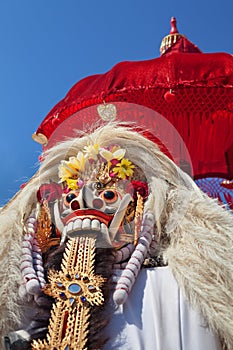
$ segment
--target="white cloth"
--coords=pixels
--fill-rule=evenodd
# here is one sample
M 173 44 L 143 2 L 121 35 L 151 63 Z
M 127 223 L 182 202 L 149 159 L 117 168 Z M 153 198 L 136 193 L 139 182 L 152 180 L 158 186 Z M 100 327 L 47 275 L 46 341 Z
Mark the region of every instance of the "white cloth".
M 204 321 L 198 312 L 191 309 L 187 304 L 168 266 L 141 270 L 125 304 L 116 309 L 106 330 L 106 334 L 109 338 L 103 350 L 115 350 L 119 349 L 128 350 L 220 350 L 221 348 L 218 338 L 209 330 Z M 119 277 L 122 271 L 117 271 Z

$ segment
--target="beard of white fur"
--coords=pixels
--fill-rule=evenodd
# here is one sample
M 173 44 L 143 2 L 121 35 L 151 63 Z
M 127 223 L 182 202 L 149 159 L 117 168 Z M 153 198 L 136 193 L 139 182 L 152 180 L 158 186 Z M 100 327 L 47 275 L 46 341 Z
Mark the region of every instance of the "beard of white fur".
M 154 216 L 159 238 L 157 250 L 162 251 L 179 285 L 193 307 L 201 311 L 209 326 L 221 336 L 228 346 L 228 350 L 233 349 L 233 268 L 232 264 L 233 226 L 232 214 L 220 207 L 215 201 L 210 199 L 200 191 L 189 177 L 180 170 L 151 142 L 136 132 L 113 124 L 109 124 L 90 135 L 66 141 L 54 147 L 46 156 L 40 170 L 9 204 L 0 211 L 1 242 L 0 253 L 1 260 L 0 283 L 0 302 L 1 336 L 19 327 L 23 313 L 21 302 L 17 292 L 20 280 L 19 262 L 21 258 L 21 248 L 23 233 L 23 223 L 29 216 L 32 210 L 36 205 L 36 193 L 41 183 L 59 182 L 57 173 L 58 165 L 62 159 L 68 159 L 91 142 L 104 146 L 111 144 L 117 144 L 126 149 L 128 158 L 146 174 L 152 199 L 150 209 Z M 191 196 L 185 212 L 181 205 L 176 205 L 177 193 L 183 192 L 182 196 Z M 152 249 L 156 251 L 156 246 Z

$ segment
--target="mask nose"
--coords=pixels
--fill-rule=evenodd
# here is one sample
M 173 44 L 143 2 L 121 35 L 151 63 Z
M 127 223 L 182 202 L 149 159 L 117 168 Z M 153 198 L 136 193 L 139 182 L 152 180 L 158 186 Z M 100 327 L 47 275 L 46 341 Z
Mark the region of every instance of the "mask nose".
M 75 199 L 71 202 L 70 206 L 73 211 L 80 209 L 80 204 L 78 200 L 76 199 Z
M 101 210 L 105 208 L 105 204 L 103 200 L 100 198 L 94 198 L 91 205 L 90 206 L 84 205 L 83 208 L 92 208 L 97 210 Z M 71 209 L 74 211 L 81 209 L 80 203 L 78 199 L 74 199 L 70 204 Z
M 104 201 L 100 198 L 94 198 L 92 202 L 92 206 L 94 209 L 101 210 L 105 209 L 105 205 Z
M 88 187 L 90 186 L 85 185 L 78 194 L 72 192 L 67 195 L 66 200 L 66 201 L 69 206 L 71 210 L 75 211 L 81 209 L 94 209 L 102 211 L 104 211 L 106 207 L 105 201 L 101 198 L 97 196 L 94 192 L 95 191 Z
M 91 208 L 104 212 L 106 208 L 106 204 L 104 200 L 100 197 L 98 192 L 95 190 L 94 190 L 87 185 L 87 186 L 84 187 L 83 192 L 83 198 L 84 202 L 88 208 Z
M 83 202 L 84 203 L 86 208 L 94 209 L 102 211 L 104 211 L 106 206 L 104 201 L 99 197 L 97 192 L 93 188 L 91 183 L 86 185 L 85 185 L 82 190 L 82 194 Z
M 84 208 L 83 197 L 82 192 L 74 191 L 70 191 L 66 196 L 64 200 L 64 202 L 65 206 L 70 208 L 70 209 L 74 211 L 80 209 Z

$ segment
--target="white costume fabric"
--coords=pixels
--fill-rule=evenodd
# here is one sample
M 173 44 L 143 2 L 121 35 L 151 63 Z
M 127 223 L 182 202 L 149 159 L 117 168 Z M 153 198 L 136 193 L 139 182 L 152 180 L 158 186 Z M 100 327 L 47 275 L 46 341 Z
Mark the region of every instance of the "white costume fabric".
M 125 350 L 220 350 L 221 348 L 218 338 L 212 333 L 199 313 L 188 306 L 169 268 L 170 267 L 152 268 L 142 269 L 139 274 L 134 286 L 125 303 L 117 308 L 107 328 L 106 333 L 110 338 L 103 350 L 116 350 L 120 349 Z M 118 269 L 118 276 L 122 273 Z

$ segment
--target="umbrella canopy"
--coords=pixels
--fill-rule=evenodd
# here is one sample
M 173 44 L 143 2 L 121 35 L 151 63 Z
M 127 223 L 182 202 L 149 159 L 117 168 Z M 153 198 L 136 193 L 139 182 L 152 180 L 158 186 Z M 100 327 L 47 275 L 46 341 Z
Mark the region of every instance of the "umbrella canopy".
M 76 127 L 83 128 L 84 122 L 88 125 L 99 118 L 96 108 L 97 104 L 108 103 L 133 103 L 151 109 L 168 120 L 178 132 L 187 147 L 192 163 L 194 179 L 217 176 L 229 179 L 233 178 L 233 56 L 227 53 L 202 53 L 199 48 L 178 32 L 176 26 L 176 21 L 172 17 L 170 34 L 163 39 L 161 46 L 161 57 L 149 60 L 133 62 L 123 62 L 119 63 L 106 73 L 88 77 L 75 84 L 67 94 L 49 113 L 39 127 L 33 138 L 45 145 L 51 146 L 54 141 L 49 142 L 54 131 L 65 122 L 67 123 L 67 130 Z M 135 121 L 138 126 L 145 126 L 153 133 L 158 123 L 151 114 L 147 119 L 145 124 L 137 112 L 125 117 L 126 112 L 122 113 L 117 109 L 117 118 Z M 181 167 L 183 160 L 182 151 L 177 162 Z M 58 136 L 62 138 L 62 131 Z

